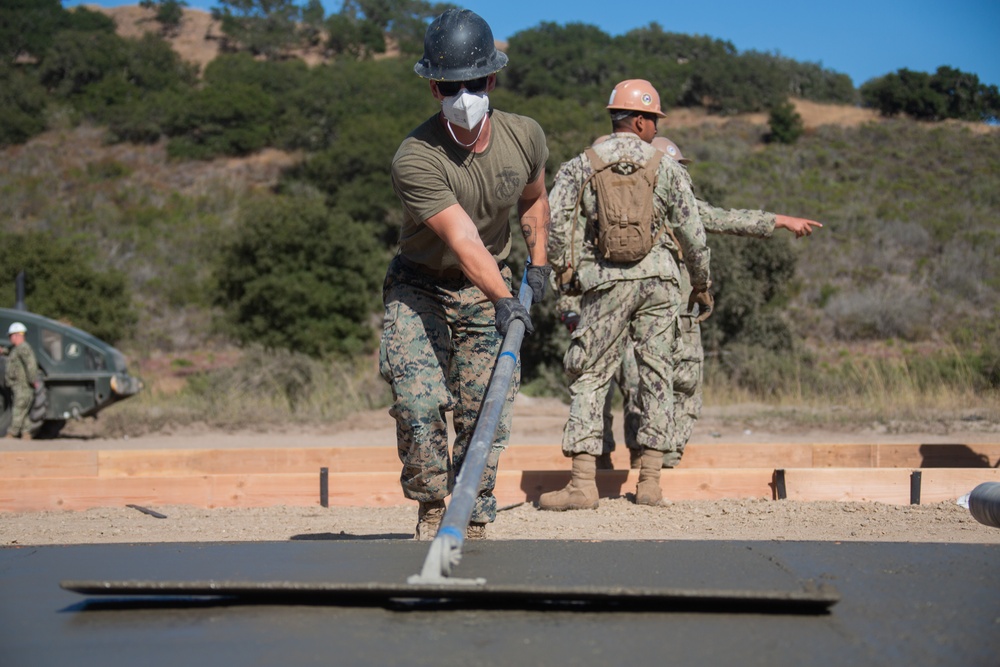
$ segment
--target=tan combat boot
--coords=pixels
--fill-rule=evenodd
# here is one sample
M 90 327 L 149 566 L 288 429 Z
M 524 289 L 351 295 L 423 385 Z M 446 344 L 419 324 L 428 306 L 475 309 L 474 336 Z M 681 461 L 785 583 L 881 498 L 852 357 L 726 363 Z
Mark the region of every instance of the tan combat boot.
M 663 452 L 650 448 L 644 448 L 640 462 L 640 470 L 635 499 L 636 504 L 654 506 L 661 505 L 663 496 L 660 486 L 660 474 L 663 461 Z
M 442 521 L 445 513 L 445 503 L 442 499 L 437 501 L 420 502 L 418 512 L 418 521 L 415 532 L 415 539 L 425 541 L 434 539 Z
M 599 504 L 598 492 L 596 482 L 596 458 L 593 454 L 579 453 L 573 455 L 572 472 L 572 477 L 568 485 L 560 490 L 546 493 L 541 495 L 539 501 L 539 508 L 545 510 L 562 511 L 580 509 L 596 509 Z
M 466 532 L 466 540 L 479 540 L 486 539 L 486 523 L 470 522 L 467 527 Z

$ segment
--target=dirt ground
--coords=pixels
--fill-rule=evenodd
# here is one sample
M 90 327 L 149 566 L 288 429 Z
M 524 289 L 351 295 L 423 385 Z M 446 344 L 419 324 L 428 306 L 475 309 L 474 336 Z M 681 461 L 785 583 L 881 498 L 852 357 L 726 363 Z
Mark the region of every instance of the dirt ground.
M 654 540 L 784 540 L 1000 543 L 1000 529 L 979 524 L 966 509 L 952 501 L 918 506 L 898 506 L 878 503 L 751 500 L 681 501 L 660 508 L 638 507 L 627 497 L 603 499 L 597 511 L 542 512 L 529 503 L 502 509 L 487 535 L 491 539 Z M 412 535 L 416 512 L 414 504 L 391 508 L 293 507 L 199 509 L 185 506 L 154 507 L 167 518 L 156 518 L 134 509 L 117 507 L 74 512 L 0 513 L 0 546 L 102 543 L 257 541 L 405 538 Z M 885 424 L 837 429 L 804 428 L 775 417 L 757 405 L 722 408 L 707 407 L 691 442 L 955 443 L 1000 443 L 1000 425 L 959 420 L 918 425 Z M 222 433 L 195 429 L 123 440 L 97 440 L 71 428 L 61 440 L 34 443 L 47 449 L 110 449 L 215 448 L 295 446 L 394 446 L 393 425 L 385 410 L 359 414 L 324 429 L 262 433 Z M 553 399 L 533 399 L 521 396 L 516 404 L 512 443 L 558 445 L 568 407 Z

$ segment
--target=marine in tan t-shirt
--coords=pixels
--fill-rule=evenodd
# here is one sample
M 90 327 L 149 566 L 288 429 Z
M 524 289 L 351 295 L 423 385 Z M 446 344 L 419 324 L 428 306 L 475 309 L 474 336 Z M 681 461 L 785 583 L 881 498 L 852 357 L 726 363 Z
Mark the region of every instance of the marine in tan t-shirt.
M 526 117 L 495 110 L 490 114 L 491 128 L 490 145 L 481 153 L 474 153 L 455 145 L 436 115 L 423 123 L 406 138 L 395 155 L 392 167 L 392 185 L 404 208 L 404 219 L 400 236 L 400 253 L 409 260 L 436 270 L 458 268 L 458 262 L 454 254 L 437 234 L 422 222 L 457 202 L 476 224 L 482 242 L 498 262 L 508 258 L 511 246 L 509 215 L 527 185 L 535 181 L 543 170 L 548 154 L 543 131 L 536 121 Z

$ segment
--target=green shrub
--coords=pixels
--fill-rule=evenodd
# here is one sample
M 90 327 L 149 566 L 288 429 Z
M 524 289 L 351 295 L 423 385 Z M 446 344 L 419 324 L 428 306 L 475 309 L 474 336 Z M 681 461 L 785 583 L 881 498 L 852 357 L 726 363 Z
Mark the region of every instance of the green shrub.
M 353 354 L 372 349 L 374 339 L 370 316 L 376 306 L 387 259 L 368 227 L 341 214 L 329 211 L 318 197 L 281 197 L 248 201 L 232 240 L 222 248 L 217 266 L 218 293 L 216 303 L 224 310 L 227 330 L 243 344 L 257 343 L 269 348 L 287 349 L 316 356 L 334 353 Z
M 0 302 L 9 307 L 13 305 L 15 276 L 21 271 L 26 272 L 25 301 L 29 310 L 53 319 L 64 321 L 112 343 L 128 338 L 133 334 L 137 319 L 124 273 L 113 270 L 98 271 L 91 267 L 94 261 L 93 252 L 75 238 L 56 238 L 48 233 L 5 234 L 4 249 L 0 256 Z
M 785 238 L 779 237 L 766 240 L 736 238 L 713 235 L 708 240 L 712 253 L 711 262 L 715 300 L 715 312 L 702 326 L 703 341 L 707 351 L 716 351 L 732 344 L 740 344 L 778 351 L 791 349 L 793 339 L 787 323 L 782 318 L 778 305 L 787 298 L 787 285 L 795 272 L 795 259 Z
M 272 135 L 271 122 L 274 116 L 275 101 L 258 86 L 234 83 L 208 87 L 191 93 L 184 100 L 179 100 L 164 122 L 164 131 L 169 136 L 168 153 L 174 158 L 206 159 L 228 155 L 236 156 L 245 155 L 267 146 Z
M 769 114 L 770 133 L 767 137 L 769 141 L 785 144 L 794 144 L 804 131 L 804 125 L 801 117 L 788 100 L 771 107 Z
M 33 71 L 0 63 L 0 147 L 22 143 L 45 130 L 46 126 L 44 113 L 47 103 L 45 92 L 33 75 Z

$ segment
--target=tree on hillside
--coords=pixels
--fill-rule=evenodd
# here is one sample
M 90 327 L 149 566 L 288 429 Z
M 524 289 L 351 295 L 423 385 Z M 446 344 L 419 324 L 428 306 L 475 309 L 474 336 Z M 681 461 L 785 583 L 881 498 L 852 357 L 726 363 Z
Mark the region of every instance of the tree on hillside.
M 981 83 L 976 75 L 942 65 L 933 75 L 904 68 L 867 82 L 860 89 L 861 98 L 864 105 L 876 109 L 884 116 L 894 116 L 900 113 L 905 113 L 919 120 L 934 121 L 949 118 L 972 121 L 996 119 L 1000 116 L 1000 93 L 996 85 L 987 86 Z
M 786 100 L 772 106 L 769 112 L 769 120 L 770 132 L 767 136 L 767 141 L 788 144 L 794 144 L 804 131 L 803 121 L 801 116 L 790 101 Z
M 374 340 L 370 317 L 376 306 L 387 257 L 367 228 L 344 215 L 330 211 L 317 196 L 262 198 L 245 207 L 233 236 L 220 253 L 216 273 L 219 287 L 216 302 L 224 311 L 227 331 L 242 343 L 291 350 L 318 357 L 333 353 L 352 354 L 370 350 Z
M 203 88 L 192 92 L 180 103 L 171 109 L 171 114 L 163 121 L 163 130 L 170 138 L 167 148 L 170 156 L 191 159 L 209 159 L 219 156 L 244 156 L 268 146 L 273 133 L 272 128 L 276 107 L 275 99 L 257 86 L 237 82 Z
M 68 30 L 60 33 L 45 53 L 39 69 L 39 77 L 42 84 L 59 98 L 75 98 L 81 96 L 89 86 L 97 83 L 126 64 L 128 59 L 126 41 L 114 33 Z
M 221 28 L 227 39 L 226 48 L 233 50 L 246 50 L 253 54 L 273 59 L 279 58 L 299 44 L 299 23 L 302 17 L 302 9 L 292 0 L 218 0 L 220 6 L 211 8 L 212 17 L 221 22 Z
M 941 66 L 931 78 L 930 87 L 946 99 L 946 117 L 967 120 L 982 120 L 997 119 L 1000 114 L 1000 92 L 996 86 L 987 86 L 981 83 L 975 74 L 963 72 L 954 68 Z
M 161 26 L 162 33 L 167 36 L 174 35 L 179 31 L 181 21 L 183 18 L 184 7 L 188 7 L 188 3 L 184 0 L 141 0 L 138 6 L 155 11 L 155 19 Z
M 98 32 L 65 31 L 59 33 L 38 68 L 39 79 L 52 95 L 70 103 L 92 121 L 109 124 L 113 137 L 142 141 L 154 141 L 160 138 L 162 117 L 173 102 L 170 98 L 182 94 L 196 82 L 196 66 L 185 63 L 162 37 L 149 32 L 139 39 L 125 39 L 113 34 Z
M 422 0 L 344 0 L 339 12 L 330 16 L 326 23 L 329 49 L 336 55 L 349 55 L 359 59 L 386 52 L 387 41 L 392 41 L 402 54 L 410 55 L 422 53 L 424 35 L 429 20 L 453 6 L 449 3 L 433 3 Z
M 707 62 L 724 61 L 736 56 L 736 48 L 729 42 L 708 37 L 665 32 L 659 24 L 653 22 L 648 27 L 636 29 L 615 40 L 618 47 L 627 54 L 627 75 L 646 79 L 654 83 L 661 97 L 661 102 L 669 107 L 685 104 L 690 105 L 691 101 L 685 99 L 685 93 L 690 89 L 692 75 Z
M 132 336 L 138 319 L 132 305 L 125 275 L 117 270 L 98 271 L 93 268 L 94 257 L 78 240 L 53 236 L 49 233 L 30 232 L 22 234 L 5 234 L 3 251 L 0 255 L 0 304 L 11 308 L 15 295 L 13 287 L 16 275 L 21 271 L 26 273 L 25 298 L 28 308 L 33 312 L 71 324 L 113 344 Z
M 613 39 L 598 27 L 580 23 L 573 23 L 562 26 L 547 21 L 534 28 L 519 32 L 510 39 L 507 52 L 511 62 L 501 73 L 507 87 L 523 96 L 530 97 L 542 95 L 577 100 L 584 103 L 607 96 L 619 78 L 622 59 Z
M 39 59 L 52 44 L 54 35 L 61 30 L 68 30 L 114 32 L 115 26 L 113 20 L 101 13 L 80 6 L 69 12 L 63 8 L 60 0 L 4 0 L 0 5 L 0 57 L 12 63 L 23 57 Z
M 666 32 L 656 22 L 613 38 L 595 26 L 579 23 L 563 25 L 545 21 L 534 28 L 519 32 L 510 39 L 508 49 L 512 64 L 503 72 L 507 88 L 526 97 L 549 96 L 588 103 L 606 97 L 615 84 L 626 78 L 645 78 L 656 86 L 664 106 L 704 106 L 716 113 L 731 114 L 764 110 L 790 94 L 816 100 L 852 103 L 855 95 L 850 78 L 811 64 L 802 64 L 777 55 L 752 51 L 740 54 L 731 42 L 708 37 Z
M 322 40 L 323 26 L 325 22 L 325 10 L 320 0 L 308 0 L 306 4 L 302 9 L 302 22 L 300 26 L 301 38 L 305 46 L 312 47 L 318 46 Z
M 711 59 L 697 62 L 685 94 L 685 102 L 689 105 L 704 105 L 711 111 L 725 115 L 761 111 L 768 108 L 787 96 L 787 80 L 772 55 L 751 51 L 737 56 Z
M 45 91 L 34 76 L 21 70 L 15 66 L 0 62 L 0 147 L 22 143 L 45 130 L 46 126 L 44 115 L 46 104 Z

